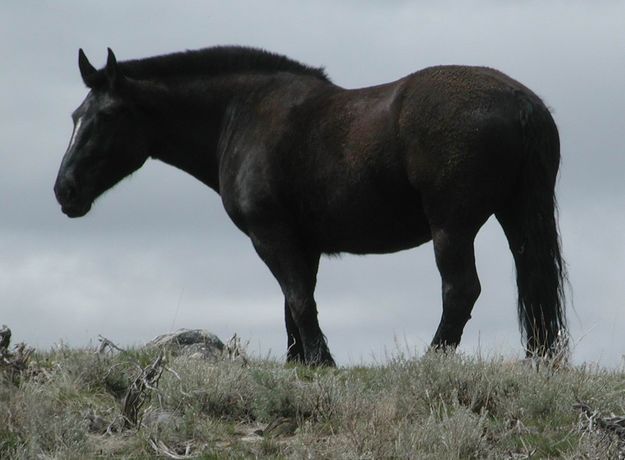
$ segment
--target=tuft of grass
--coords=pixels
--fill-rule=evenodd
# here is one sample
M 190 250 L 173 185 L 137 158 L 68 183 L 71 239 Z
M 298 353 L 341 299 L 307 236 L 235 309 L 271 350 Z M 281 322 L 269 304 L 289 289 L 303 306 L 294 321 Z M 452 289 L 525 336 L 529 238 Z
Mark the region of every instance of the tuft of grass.
M 284 364 L 268 359 L 202 361 L 181 356 L 166 356 L 165 369 L 156 385 L 148 390 L 146 402 L 140 410 L 138 427 L 125 428 L 121 416 L 124 396 L 142 368 L 153 362 L 158 351 L 141 349 L 103 355 L 88 349 L 57 348 L 32 355 L 31 368 L 18 379 L 0 374 L 0 458 L 91 458 L 96 457 L 151 458 L 155 456 L 217 458 L 417 458 L 421 459 L 534 458 L 619 458 L 625 445 L 618 419 L 611 416 L 625 413 L 625 376 L 623 372 L 587 366 L 558 368 L 495 357 L 486 359 L 458 354 L 429 353 L 419 357 L 400 355 L 370 367 L 348 367 L 337 369 L 314 369 Z M 585 412 L 579 410 L 579 402 L 585 403 Z

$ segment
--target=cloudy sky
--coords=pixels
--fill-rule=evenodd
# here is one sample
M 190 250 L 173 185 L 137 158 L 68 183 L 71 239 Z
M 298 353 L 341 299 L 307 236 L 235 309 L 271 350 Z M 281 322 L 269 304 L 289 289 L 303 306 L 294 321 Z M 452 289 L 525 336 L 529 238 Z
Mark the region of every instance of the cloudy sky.
M 563 161 L 558 189 L 562 238 L 569 269 L 573 303 L 569 313 L 576 362 L 595 361 L 607 366 L 622 366 L 625 349 L 625 148 L 625 2 L 533 1 L 410 2 L 406 1 L 203 1 L 169 2 L 152 0 L 127 2 L 1 2 L 0 11 L 0 322 L 11 326 L 15 340 L 46 348 L 61 340 L 76 346 L 89 345 L 101 334 L 122 345 L 139 344 L 156 335 L 180 327 L 208 329 L 225 339 L 235 332 L 249 341 L 251 352 L 284 357 L 286 342 L 280 289 L 245 238 L 228 219 L 216 194 L 189 176 L 154 160 L 99 200 L 88 216 L 74 221 L 63 216 L 51 189 L 72 129 L 70 114 L 86 95 L 77 70 L 77 50 L 81 46 L 95 65 L 103 66 L 109 45 L 121 60 L 222 44 L 259 46 L 326 69 L 336 84 L 352 88 L 390 81 L 427 66 L 439 64 L 486 65 L 500 69 L 532 88 L 552 109 L 560 130 Z M 322 259 L 317 292 L 321 324 L 340 365 L 380 360 L 398 348 L 420 354 L 430 341 L 440 318 L 440 283 L 430 244 L 394 255 Z M 469 353 L 520 355 L 521 345 L 516 319 L 513 263 L 500 227 L 491 219 L 477 236 L 476 257 L 483 289 L 465 332 L 461 349 Z

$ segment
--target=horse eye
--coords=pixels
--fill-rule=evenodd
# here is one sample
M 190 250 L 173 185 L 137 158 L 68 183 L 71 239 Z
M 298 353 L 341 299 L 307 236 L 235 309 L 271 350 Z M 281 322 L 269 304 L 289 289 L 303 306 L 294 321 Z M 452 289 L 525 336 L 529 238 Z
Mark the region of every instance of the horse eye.
M 127 109 L 122 107 L 118 107 L 116 108 L 106 109 L 101 111 L 100 116 L 102 120 L 111 120 L 116 119 L 127 114 L 130 111 Z
M 115 118 L 116 114 L 117 115 L 115 111 L 109 110 L 104 110 L 99 113 L 100 118 L 104 120 L 109 120 Z

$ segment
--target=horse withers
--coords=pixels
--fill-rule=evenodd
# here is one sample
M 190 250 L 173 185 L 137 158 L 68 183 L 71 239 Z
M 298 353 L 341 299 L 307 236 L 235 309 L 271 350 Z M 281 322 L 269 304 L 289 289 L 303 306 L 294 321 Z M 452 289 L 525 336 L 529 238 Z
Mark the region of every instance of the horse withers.
M 64 213 L 71 217 L 85 216 L 96 197 L 139 168 L 150 156 L 182 169 L 219 193 L 229 217 L 247 236 L 282 288 L 287 334 L 287 360 L 314 365 L 334 365 L 318 320 L 314 293 L 320 255 L 345 252 L 359 254 L 396 252 L 433 240 L 435 259 L 441 276 L 443 313 L 431 346 L 438 348 L 456 347 L 481 289 L 474 261 L 474 237 L 493 213 L 503 228 L 515 261 L 518 291 L 518 314 L 528 353 L 546 357 L 558 351 L 566 326 L 563 291 L 564 269 L 556 223 L 554 190 L 560 159 L 558 130 L 547 108 L 531 90 L 498 71 L 485 67 L 445 66 L 427 68 L 390 83 L 362 89 L 344 89 L 332 83 L 323 71 L 265 51 L 240 47 L 216 47 L 118 63 L 110 48 L 106 67 L 97 71 L 79 50 L 79 71 L 90 92 L 73 114 L 74 130 L 55 183 L 55 193 Z

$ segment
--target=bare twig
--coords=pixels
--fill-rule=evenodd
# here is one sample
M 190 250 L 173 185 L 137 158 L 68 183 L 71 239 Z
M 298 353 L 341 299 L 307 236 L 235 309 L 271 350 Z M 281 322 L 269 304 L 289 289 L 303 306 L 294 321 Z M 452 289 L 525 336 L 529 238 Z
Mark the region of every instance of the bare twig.
M 17 370 L 21 371 L 25 370 L 28 366 L 28 362 L 31 356 L 34 351 L 34 349 L 30 347 L 23 343 L 20 343 L 15 346 L 15 351 L 12 353 L 13 357 L 13 365 Z
M 105 352 L 107 347 L 111 349 L 112 350 L 116 350 L 121 352 L 125 352 L 127 351 L 123 349 L 118 346 L 110 340 L 105 337 L 101 336 L 103 335 L 98 335 L 98 339 L 100 342 L 100 346 L 98 347 L 97 354 L 101 354 Z
M 170 458 L 175 459 L 186 459 L 196 457 L 193 455 L 191 455 L 191 443 L 186 443 L 184 454 L 180 454 L 176 452 L 170 448 L 162 441 L 154 437 L 150 437 L 149 440 L 150 445 L 157 454 Z
M 242 344 L 239 336 L 235 333 L 230 340 L 229 339 L 225 346 L 224 353 L 228 359 L 233 360 L 241 360 L 244 366 L 248 366 L 248 359 L 245 351 L 247 344 Z
M 178 381 L 182 381 L 181 377 L 180 376 L 176 371 L 171 368 L 167 366 L 165 366 L 164 369 L 174 375 Z

